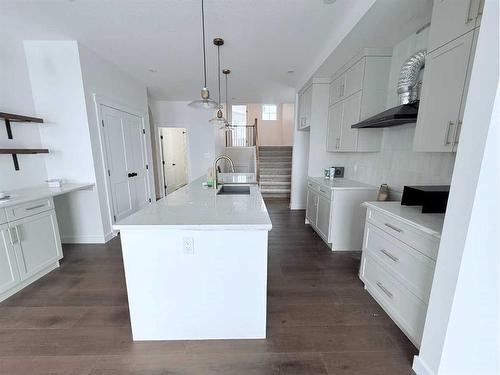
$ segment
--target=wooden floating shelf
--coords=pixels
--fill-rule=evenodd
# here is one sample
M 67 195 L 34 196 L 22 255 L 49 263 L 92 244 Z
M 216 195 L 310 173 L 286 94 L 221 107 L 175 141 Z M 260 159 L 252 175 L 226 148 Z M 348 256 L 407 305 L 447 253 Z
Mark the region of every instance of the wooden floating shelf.
M 11 122 L 30 123 L 42 123 L 45 121 L 41 118 L 26 116 L 15 114 L 0 112 L 0 119 L 4 119 L 7 132 L 8 138 L 9 139 L 13 139 L 11 128 Z
M 19 170 L 19 165 L 17 157 L 18 154 L 40 154 L 45 153 L 45 154 L 49 153 L 49 149 L 0 149 L 0 154 L 8 154 L 12 155 L 15 170 Z

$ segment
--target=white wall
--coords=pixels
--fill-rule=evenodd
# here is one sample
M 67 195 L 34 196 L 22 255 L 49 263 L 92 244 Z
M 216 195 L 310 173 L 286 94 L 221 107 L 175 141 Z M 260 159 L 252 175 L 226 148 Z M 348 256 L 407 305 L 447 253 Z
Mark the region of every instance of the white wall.
M 0 80 L 1 84 L 0 95 L 0 111 L 5 112 L 30 116 L 41 117 L 35 110 L 33 102 L 24 48 L 22 42 L 5 38 L 0 36 Z M 15 171 L 11 155 L 0 155 L 0 191 L 21 188 L 41 184 L 47 179 L 44 154 L 36 155 L 18 155 L 20 170 Z M 11 127 L 13 135 L 13 140 L 8 139 L 3 120 L 0 120 L 0 148 L 41 148 L 42 144 L 39 129 L 47 124 L 24 124 L 12 123 Z
M 150 106 L 154 122 L 155 135 L 158 136 L 157 127 L 181 127 L 186 128 L 187 132 L 188 156 L 188 177 L 190 182 L 206 174 L 215 157 L 215 140 L 219 128 L 208 121 L 214 116 L 214 111 L 190 108 L 187 101 L 151 101 Z
M 301 131 L 297 130 L 297 126 L 294 126 L 292 163 L 291 189 L 290 202 L 290 209 L 306 209 L 307 180 L 309 159 L 309 153 L 310 135 L 309 131 Z M 295 119 L 294 123 L 296 124 L 298 114 L 296 110 L 294 118 Z M 296 102 L 295 107 L 298 108 L 298 98 L 296 94 Z
M 498 300 L 499 296 L 498 231 L 498 170 L 498 141 L 499 70 L 498 1 L 486 0 L 469 89 L 462 130 L 443 229 L 420 352 L 414 363 L 414 369 L 419 374 L 463 375 L 468 374 L 488 375 L 499 373 L 498 339 L 499 329 Z M 492 114 L 496 94 L 496 111 Z
M 101 243 L 112 238 L 111 217 L 108 205 L 98 123 L 93 95 L 96 94 L 143 116 L 147 131 L 149 127 L 146 88 L 121 71 L 114 65 L 104 60 L 88 49 L 74 41 L 25 41 L 25 48 L 34 103 L 38 114 L 47 119 L 48 124 L 40 130 L 42 143 L 51 151 L 46 160 L 47 174 L 49 178 L 62 178 L 71 182 L 92 182 L 97 185 L 93 191 L 74 192 L 57 198 L 56 205 L 62 242 Z M 151 143 L 147 134 L 147 149 L 151 165 Z M 154 197 L 154 183 L 151 177 L 151 196 Z
M 110 238 L 112 231 L 112 222 L 106 194 L 106 176 L 104 170 L 103 157 L 100 139 L 100 132 L 94 99 L 94 93 L 118 108 L 138 115 L 143 118 L 146 131 L 146 150 L 148 163 L 150 167 L 150 198 L 155 197 L 151 141 L 148 108 L 147 90 L 145 86 L 132 78 L 113 64 L 105 60 L 83 45 L 79 44 L 78 49 L 80 60 L 86 109 L 88 118 L 87 125 L 90 134 L 92 155 L 95 172 L 95 179 L 99 193 L 99 202 L 102 221 L 106 238 Z
M 62 178 L 71 182 L 95 182 L 94 167 L 85 101 L 79 55 L 76 41 L 24 41 L 34 102 L 37 112 L 47 120 L 47 125 L 40 130 L 42 142 L 50 151 L 46 159 L 47 174 L 49 178 Z M 104 242 L 104 234 L 98 198 L 98 192 L 95 188 L 93 191 L 76 192 L 57 199 L 56 204 L 62 242 Z
M 413 152 L 413 139 L 415 128 L 414 123 L 397 127 L 384 129 L 381 151 L 376 153 L 332 153 L 326 152 L 326 121 L 312 123 L 311 130 L 311 152 L 308 172 L 310 176 L 321 176 L 325 167 L 334 166 L 345 166 L 345 177 L 377 186 L 383 183 L 387 183 L 391 189 L 401 193 L 404 185 L 425 184 L 450 184 L 456 154 L 450 153 L 421 153 Z M 400 69 L 405 60 L 414 52 L 424 48 L 427 44 L 428 28 L 419 34 L 412 34 L 394 47 L 388 86 L 387 109 L 397 105 L 396 85 Z

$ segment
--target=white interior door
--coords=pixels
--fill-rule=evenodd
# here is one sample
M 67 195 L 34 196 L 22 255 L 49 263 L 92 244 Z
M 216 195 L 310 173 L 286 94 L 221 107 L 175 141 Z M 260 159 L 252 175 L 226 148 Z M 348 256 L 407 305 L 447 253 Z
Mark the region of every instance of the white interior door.
M 165 194 L 169 194 L 174 191 L 187 184 L 188 180 L 187 173 L 187 149 L 186 128 L 162 128 L 160 130 L 161 150 L 165 191 Z
M 111 196 L 114 221 L 118 221 L 141 208 L 149 202 L 148 172 L 146 159 L 145 136 L 143 129 L 143 120 L 139 117 L 101 104 L 101 109 L 105 139 L 108 174 Z

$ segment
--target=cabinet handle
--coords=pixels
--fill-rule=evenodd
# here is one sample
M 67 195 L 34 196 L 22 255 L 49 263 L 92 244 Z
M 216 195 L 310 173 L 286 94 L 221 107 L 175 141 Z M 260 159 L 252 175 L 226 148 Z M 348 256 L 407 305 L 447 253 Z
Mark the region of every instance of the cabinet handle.
M 13 245 L 19 242 L 19 236 L 17 231 L 17 227 L 14 227 L 9 229 L 9 233 L 12 246 Z M 14 233 L 15 235 L 15 240 L 14 237 Z
M 403 230 L 392 225 L 388 223 L 385 223 L 384 225 L 393 230 L 399 233 L 402 233 L 403 231 Z
M 454 143 L 455 145 L 459 143 L 460 134 L 462 125 L 462 120 L 460 120 L 456 123 L 458 124 L 457 127 Z
M 481 16 L 483 15 L 484 7 L 484 0 L 480 0 L 479 5 L 478 14 L 477 12 L 477 17 Z
M 451 127 L 455 125 L 456 124 L 452 121 L 449 121 L 448 124 L 446 133 L 445 137 L 445 141 L 444 143 L 445 145 L 449 145 L 451 144 L 451 140 L 450 142 L 449 138 L 451 130 Z
M 342 84 L 340 87 L 340 96 L 338 97 L 342 97 L 344 96 L 345 84 Z
M 389 298 L 393 298 L 393 294 L 386 288 L 385 288 L 381 282 L 376 282 L 376 284 Z
M 338 149 L 339 149 L 340 145 L 340 138 L 336 138 L 336 144 L 335 148 Z
M 468 6 L 465 20 L 465 24 L 467 24 L 473 20 L 473 19 L 470 15 L 471 10 L 472 0 L 469 0 L 468 2 Z
M 399 263 L 399 258 L 398 258 L 384 249 L 381 249 L 380 252 L 381 252 L 393 261 L 397 263 L 398 261 Z
M 320 191 L 324 193 L 327 193 L 327 191 L 325 191 L 321 188 L 320 187 Z
M 24 209 L 27 211 L 33 210 L 39 208 L 41 208 L 45 206 L 45 204 L 40 204 L 38 205 L 26 208 Z

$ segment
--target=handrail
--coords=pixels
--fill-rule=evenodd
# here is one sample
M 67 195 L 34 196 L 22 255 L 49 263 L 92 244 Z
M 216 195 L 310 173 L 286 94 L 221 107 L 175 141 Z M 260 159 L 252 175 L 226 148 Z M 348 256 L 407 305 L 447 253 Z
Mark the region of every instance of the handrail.
M 258 119 L 256 117 L 254 120 L 255 131 L 254 132 L 254 141 L 256 160 L 256 170 L 255 172 L 257 184 L 261 183 L 260 182 L 260 163 L 259 156 L 258 137 L 258 128 L 257 123 Z

